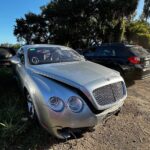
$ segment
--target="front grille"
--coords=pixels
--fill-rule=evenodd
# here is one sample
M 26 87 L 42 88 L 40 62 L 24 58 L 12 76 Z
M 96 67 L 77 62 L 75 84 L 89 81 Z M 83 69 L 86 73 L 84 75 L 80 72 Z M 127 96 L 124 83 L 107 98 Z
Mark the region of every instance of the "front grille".
M 110 84 L 103 87 L 101 87 L 97 89 L 96 88 L 93 92 L 93 94 L 98 104 L 102 106 L 114 103 L 123 98 L 124 96 L 124 87 L 123 82 L 117 82 L 119 83 Z

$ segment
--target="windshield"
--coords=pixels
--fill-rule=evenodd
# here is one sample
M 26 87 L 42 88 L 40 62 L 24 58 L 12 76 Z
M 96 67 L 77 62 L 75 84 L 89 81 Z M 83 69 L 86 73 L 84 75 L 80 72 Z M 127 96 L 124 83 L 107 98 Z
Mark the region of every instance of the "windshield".
M 63 47 L 62 48 L 60 47 L 49 47 L 47 48 L 43 47 L 45 48 L 39 47 L 41 48 L 30 48 L 28 51 L 28 55 L 30 64 L 34 65 L 45 64 L 58 63 L 62 62 L 66 62 L 79 61 L 83 59 L 81 55 L 80 55 L 75 51 L 71 49 Z
M 130 49 L 133 53 L 139 56 L 144 55 L 148 55 L 149 54 L 147 50 L 142 47 L 138 46 L 131 46 Z

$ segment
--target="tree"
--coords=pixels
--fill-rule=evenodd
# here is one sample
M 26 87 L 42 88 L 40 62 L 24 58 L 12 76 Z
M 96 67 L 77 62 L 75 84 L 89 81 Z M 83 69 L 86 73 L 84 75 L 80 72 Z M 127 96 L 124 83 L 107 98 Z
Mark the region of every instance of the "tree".
M 14 33 L 17 36 L 18 40 L 23 40 L 27 43 L 55 43 L 65 45 L 69 45 L 75 48 L 82 48 L 90 46 L 92 40 L 96 43 L 100 41 L 107 42 L 119 42 L 123 40 L 125 31 L 126 24 L 126 20 L 135 12 L 138 2 L 138 0 L 121 0 L 123 1 L 117 0 L 54 0 L 41 8 L 42 13 L 38 15 L 31 13 L 25 15 L 25 18 L 17 19 L 15 28 Z
M 119 42 L 120 42 L 124 40 L 124 36 L 126 28 L 126 20 L 128 20 L 131 16 L 132 15 L 134 14 L 138 4 L 138 0 L 120 0 L 122 1 L 118 0 L 115 0 L 113 3 L 112 9 L 114 13 L 114 18 L 112 18 L 116 20 L 116 24 L 113 31 L 114 33 L 114 38 L 116 38 L 112 41 Z
M 145 16 L 146 20 L 150 17 L 150 0 L 145 0 L 143 14 L 144 12 L 144 18 Z
M 126 35 L 127 36 L 127 40 L 132 43 L 141 45 L 146 48 L 150 48 L 150 24 L 148 22 L 141 20 L 143 21 L 137 20 L 139 21 L 135 21 L 128 24 Z
M 37 15 L 33 13 L 27 13 L 29 14 L 25 14 L 25 18 L 17 19 L 16 21 L 16 25 L 14 31 L 14 35 L 17 37 L 18 41 L 23 41 L 27 43 L 27 44 L 38 43 L 47 43 L 48 41 L 48 32 L 45 21 L 41 16 L 42 15 Z

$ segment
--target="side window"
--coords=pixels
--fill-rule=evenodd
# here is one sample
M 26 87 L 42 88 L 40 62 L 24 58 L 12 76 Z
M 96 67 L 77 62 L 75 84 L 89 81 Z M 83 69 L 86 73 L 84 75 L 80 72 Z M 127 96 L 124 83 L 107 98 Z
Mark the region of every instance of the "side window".
M 84 56 L 90 57 L 94 56 L 94 52 L 92 51 L 88 51 L 84 53 Z
M 25 63 L 24 50 L 21 48 L 20 48 L 17 53 L 17 57 L 20 58 L 21 63 L 24 64 L 25 64 Z
M 84 56 L 91 57 L 95 56 L 96 48 L 94 47 L 89 50 L 85 52 L 84 51 Z
M 117 58 L 118 57 L 126 57 L 130 56 L 130 54 L 127 48 L 123 47 L 115 47 L 116 51 Z
M 115 57 L 116 55 L 116 50 L 114 48 L 108 47 L 99 47 L 101 48 L 97 48 L 96 51 L 95 55 L 101 57 Z

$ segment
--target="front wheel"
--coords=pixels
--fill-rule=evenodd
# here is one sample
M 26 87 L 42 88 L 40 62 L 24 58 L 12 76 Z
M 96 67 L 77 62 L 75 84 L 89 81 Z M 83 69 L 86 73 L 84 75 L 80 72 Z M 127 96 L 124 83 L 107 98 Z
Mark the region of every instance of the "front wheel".
M 25 94 L 26 101 L 27 107 L 27 114 L 29 119 L 33 120 L 37 120 L 37 118 L 35 108 L 31 97 L 29 93 L 26 91 Z

